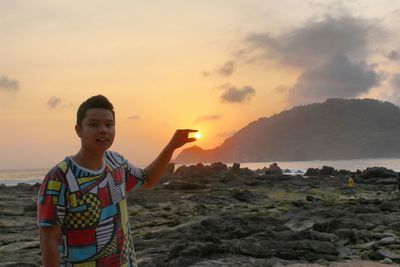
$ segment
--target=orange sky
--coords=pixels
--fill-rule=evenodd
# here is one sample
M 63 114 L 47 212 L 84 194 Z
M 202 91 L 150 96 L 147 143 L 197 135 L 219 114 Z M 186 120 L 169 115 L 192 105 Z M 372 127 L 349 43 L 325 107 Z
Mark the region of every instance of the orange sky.
M 304 84 L 310 84 L 309 78 L 320 74 L 304 65 L 293 64 L 284 54 L 292 46 L 279 46 L 292 35 L 295 44 L 315 28 L 324 26 L 327 15 L 338 18 L 330 24 L 339 23 L 344 15 L 355 19 L 346 21 L 356 27 L 368 27 L 366 34 L 354 41 L 367 51 L 360 56 L 347 47 L 343 48 L 349 59 L 359 64 L 354 67 L 366 72 L 359 83 L 364 87 L 350 97 L 368 97 L 397 100 L 390 78 L 368 79 L 369 69 L 381 77 L 394 77 L 399 66 L 394 52 L 392 61 L 384 60 L 386 54 L 400 50 L 392 33 L 397 30 L 399 5 L 389 1 L 356 1 L 347 5 L 341 1 L 275 1 L 238 0 L 204 1 L 121 1 L 117 3 L 108 1 L 15 1 L 0 1 L 0 129 L 0 169 L 37 168 L 48 168 L 79 150 L 79 140 L 74 133 L 75 113 L 80 103 L 90 96 L 100 93 L 106 95 L 115 105 L 117 117 L 117 136 L 113 147 L 136 165 L 144 166 L 154 158 L 167 142 L 177 128 L 197 128 L 204 136 L 195 144 L 205 148 L 213 148 L 244 126 L 260 117 L 269 116 L 295 105 L 290 96 L 302 97 Z M 367 33 L 384 38 L 386 45 L 374 46 L 374 42 L 362 43 Z M 334 91 L 309 100 L 322 100 L 326 96 L 336 96 Z M 264 34 L 251 44 L 249 37 Z M 383 29 L 371 28 L 370 22 Z M 361 56 L 367 63 L 360 66 Z

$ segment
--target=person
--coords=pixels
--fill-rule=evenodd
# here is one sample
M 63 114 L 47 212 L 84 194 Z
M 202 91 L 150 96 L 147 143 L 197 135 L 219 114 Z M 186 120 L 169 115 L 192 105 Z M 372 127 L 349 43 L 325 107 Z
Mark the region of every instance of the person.
M 37 223 L 40 230 L 40 243 L 43 265 L 47 267 L 62 266 L 70 267 L 85 266 L 105 266 L 109 267 L 120 266 L 133 267 L 137 265 L 128 217 L 126 197 L 128 192 L 133 190 L 150 188 L 157 184 L 163 171 L 172 157 L 174 150 L 188 143 L 196 140 L 196 138 L 190 138 L 189 134 L 198 130 L 185 129 L 177 130 L 170 141 L 154 161 L 144 169 L 137 168 L 129 162 L 119 153 L 108 150 L 113 143 L 115 134 L 115 114 L 112 103 L 105 97 L 101 95 L 96 95 L 83 102 L 78 109 L 75 130 L 81 141 L 81 148 L 74 156 L 68 156 L 48 172 L 43 181 L 39 190 L 38 199 Z
M 356 196 L 356 195 L 354 191 L 354 180 L 352 176 L 350 176 L 347 182 L 348 197 L 350 198 L 352 194 L 355 198 Z

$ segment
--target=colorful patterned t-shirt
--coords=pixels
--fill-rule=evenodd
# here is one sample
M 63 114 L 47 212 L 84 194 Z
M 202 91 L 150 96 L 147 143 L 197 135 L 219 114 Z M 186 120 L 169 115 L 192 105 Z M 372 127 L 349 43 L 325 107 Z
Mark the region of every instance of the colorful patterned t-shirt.
M 104 157 L 104 167 L 98 171 L 92 171 L 79 166 L 69 157 L 51 169 L 41 185 L 38 197 L 38 225 L 42 227 L 60 225 L 62 230 L 62 242 L 58 245 L 61 259 L 61 266 L 70 267 L 103 267 L 132 267 L 137 266 L 128 217 L 126 199 L 126 193 L 133 189 L 137 189 L 143 184 L 146 175 L 143 170 L 135 167 L 116 152 L 106 151 Z

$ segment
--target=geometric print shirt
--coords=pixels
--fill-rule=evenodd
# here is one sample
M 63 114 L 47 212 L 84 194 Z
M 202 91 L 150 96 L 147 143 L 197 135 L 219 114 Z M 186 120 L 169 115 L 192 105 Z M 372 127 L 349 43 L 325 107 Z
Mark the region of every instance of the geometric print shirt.
M 97 171 L 88 170 L 78 165 L 69 157 L 51 169 L 45 177 L 41 185 L 38 195 L 37 225 L 41 227 L 60 225 L 62 236 L 58 248 L 60 254 L 61 266 L 70 267 L 136 267 L 137 265 L 127 210 L 126 195 L 130 190 L 139 188 L 144 183 L 146 176 L 144 171 L 132 165 L 116 152 L 106 151 L 104 155 L 104 165 L 102 169 Z

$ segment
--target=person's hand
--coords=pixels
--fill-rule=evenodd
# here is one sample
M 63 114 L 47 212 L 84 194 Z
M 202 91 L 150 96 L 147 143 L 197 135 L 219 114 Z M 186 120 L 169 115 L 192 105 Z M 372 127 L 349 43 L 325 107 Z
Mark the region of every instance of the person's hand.
M 189 138 L 189 134 L 193 132 L 197 132 L 197 130 L 189 129 L 178 129 L 173 136 L 168 145 L 170 148 L 175 149 L 176 149 L 186 144 L 187 143 L 196 141 L 197 139 L 193 137 L 194 138 Z

